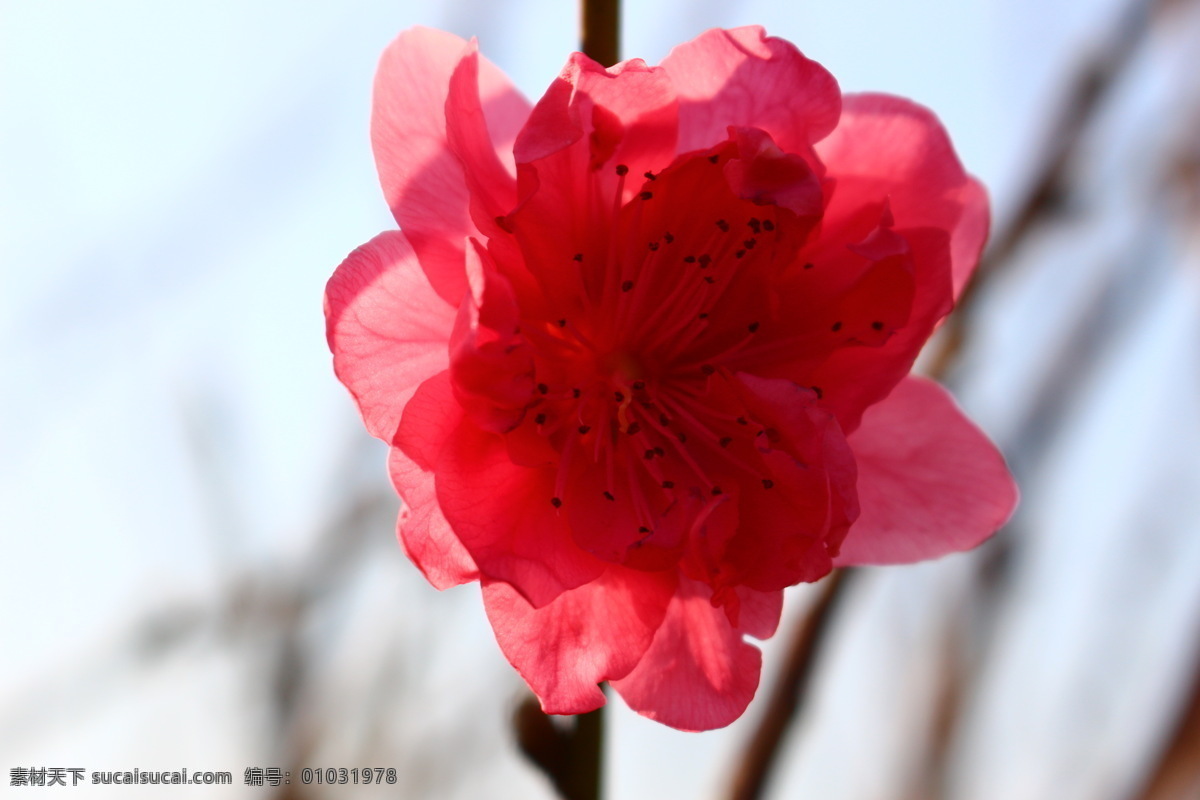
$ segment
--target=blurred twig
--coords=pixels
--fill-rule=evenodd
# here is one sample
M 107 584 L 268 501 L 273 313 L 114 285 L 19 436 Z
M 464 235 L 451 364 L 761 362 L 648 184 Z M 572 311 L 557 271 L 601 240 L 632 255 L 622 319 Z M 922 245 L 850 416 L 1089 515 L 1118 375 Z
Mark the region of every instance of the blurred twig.
M 802 705 L 812 675 L 815 661 L 830 625 L 833 614 L 848 585 L 848 570 L 840 569 L 825 578 L 823 592 L 811 609 L 804 616 L 794 634 L 783 666 L 765 706 L 765 712 L 744 750 L 728 796 L 733 800 L 754 800 L 762 796 L 770 777 L 783 738 Z
M 985 287 L 1004 264 L 1008 263 L 1029 234 L 1041 224 L 1061 211 L 1074 155 L 1104 99 L 1127 67 L 1150 28 L 1149 23 L 1154 13 L 1168 5 L 1171 0 L 1134 0 L 1124 12 L 1107 46 L 1096 49 L 1094 55 L 1083 62 L 1068 82 L 1060 116 L 1048 137 L 1041 163 L 1007 227 L 993 238 L 978 267 L 958 300 L 955 311 L 947 320 L 942 333 L 940 349 L 934 354 L 929 372 L 932 377 L 942 378 L 950 371 L 959 355 L 973 322 L 974 308 Z

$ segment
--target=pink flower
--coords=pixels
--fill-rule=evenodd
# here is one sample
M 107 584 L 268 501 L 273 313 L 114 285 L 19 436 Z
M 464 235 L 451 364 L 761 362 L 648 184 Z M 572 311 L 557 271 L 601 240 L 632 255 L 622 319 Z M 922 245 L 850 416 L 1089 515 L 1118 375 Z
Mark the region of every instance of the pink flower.
M 974 547 L 1009 518 L 1017 493 L 1000 454 L 937 384 L 908 375 L 913 360 L 973 270 L 987 234 L 988 207 L 982 186 L 964 172 L 935 116 L 907 100 L 883 95 L 842 95 L 832 76 L 785 41 L 743 28 L 710 31 L 674 50 L 657 68 L 634 59 L 607 70 L 577 53 L 533 108 L 470 43 L 436 30 L 409 29 L 386 50 L 376 78 L 371 137 L 385 195 L 402 231 L 385 232 L 351 254 L 328 282 L 325 311 L 336 373 L 354 395 L 369 432 L 390 444 L 390 473 L 405 505 L 398 531 L 408 555 L 439 589 L 478 579 L 500 647 L 552 714 L 582 713 L 604 704 L 597 684 L 607 680 L 634 710 L 672 726 L 693 731 L 724 726 L 741 715 L 756 690 L 762 657 L 744 637 L 769 638 L 777 627 L 784 587 L 821 578 L 837 565 L 908 563 Z

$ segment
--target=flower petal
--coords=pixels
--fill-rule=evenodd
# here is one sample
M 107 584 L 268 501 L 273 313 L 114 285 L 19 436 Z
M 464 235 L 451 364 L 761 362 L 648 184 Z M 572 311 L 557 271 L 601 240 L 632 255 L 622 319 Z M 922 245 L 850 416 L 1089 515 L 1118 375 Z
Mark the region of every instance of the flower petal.
M 929 380 L 911 377 L 901 382 L 887 399 L 867 411 L 860 428 L 848 438 L 858 463 L 858 490 L 862 513 L 849 531 L 835 565 L 909 563 L 975 547 L 1006 522 L 1017 502 L 1017 489 L 997 448 L 965 417 L 945 390 Z
M 473 51 L 466 41 L 449 33 L 418 27 L 403 32 L 384 52 L 375 78 L 371 131 L 375 159 L 385 197 L 397 221 L 410 240 L 439 296 L 456 305 L 466 287 L 462 263 L 463 238 L 476 232 L 469 213 L 470 197 L 463 169 L 473 171 L 477 164 L 459 159 L 470 157 L 473 150 L 455 155 L 447 141 L 446 114 L 463 108 L 460 100 L 447 109 L 450 79 L 459 63 Z M 493 141 L 502 146 L 528 114 L 528 103 L 495 66 L 480 58 L 478 78 L 481 104 Z
M 406 443 L 413 456 L 398 447 L 392 447 L 389 454 L 389 470 L 394 486 L 404 501 L 397 527 L 398 535 L 408 556 L 435 588 L 444 589 L 477 579 L 479 574 L 471 557 L 451 529 L 437 502 L 433 468 L 448 437 L 454 431 L 462 417 L 462 411 L 454 400 L 448 372 L 444 371 L 422 383 L 405 408 L 404 417 L 408 421 Z
M 436 464 L 438 500 L 443 513 L 486 579 L 511 583 L 535 608 L 545 606 L 563 592 L 598 578 L 605 564 L 577 547 L 573 542 L 565 515 L 550 502 L 555 490 L 555 471 L 550 467 L 530 468 L 512 463 L 503 436 L 482 430 L 465 418 L 447 441 Z M 407 419 L 398 436 L 398 444 L 409 452 Z
M 726 138 L 728 125 L 764 129 L 786 153 L 806 154 L 813 143 L 827 136 L 837 123 L 841 104 L 840 91 L 834 77 L 817 63 L 806 58 L 789 41 L 767 36 L 761 27 L 751 26 L 728 30 L 713 29 L 673 49 L 661 65 L 669 73 L 679 97 L 679 153 L 710 147 Z
M 393 231 L 379 235 L 347 256 L 328 282 L 324 298 L 328 343 L 333 353 L 335 373 L 355 398 L 369 433 L 390 443 L 397 429 L 405 404 L 422 381 L 448 367 L 448 342 L 456 311 L 437 296 L 421 268 L 411 246 L 401 232 Z
M 635 712 L 680 730 L 700 731 L 724 727 L 739 717 L 753 697 L 758 685 L 761 666 L 761 651 L 744 641 L 742 631 L 732 625 L 724 609 L 712 606 L 710 589 L 702 583 L 682 578 L 652 645 L 628 677 L 612 681 L 612 685 Z
M 597 683 L 624 677 L 634 668 L 653 640 L 673 594 L 675 579 L 672 573 L 647 573 L 613 566 L 595 580 L 565 592 L 543 608 L 534 609 L 514 588 L 503 582 L 486 582 L 483 588 L 484 604 L 503 653 L 540 698 L 543 710 L 550 714 L 579 714 L 601 707 L 606 700 Z
M 988 199 L 981 185 L 965 172 L 942 125 L 931 111 L 906 99 L 882 94 L 846 95 L 838 127 L 816 149 L 837 186 L 826 212 L 826 231 L 835 230 L 860 209 L 889 202 L 896 228 L 933 227 L 951 232 L 951 272 L 956 296 L 976 265 L 988 233 Z

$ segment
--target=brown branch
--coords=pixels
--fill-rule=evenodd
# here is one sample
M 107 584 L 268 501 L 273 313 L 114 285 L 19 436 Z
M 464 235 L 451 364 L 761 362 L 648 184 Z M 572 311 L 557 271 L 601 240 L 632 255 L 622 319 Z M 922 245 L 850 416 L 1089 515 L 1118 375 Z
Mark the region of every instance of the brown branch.
M 514 713 L 513 724 L 519 746 L 524 754 L 547 775 L 563 800 L 598 800 L 602 795 L 603 707 L 591 712 L 575 716 L 570 727 L 559 727 L 540 708 L 536 698 L 530 695 L 523 699 Z
M 612 66 L 619 61 L 620 45 L 620 0 L 582 0 L 582 52 L 605 67 Z
M 1197 658 L 1195 679 L 1186 706 L 1182 709 L 1170 741 L 1166 743 L 1160 759 L 1149 775 L 1142 791 L 1136 795 L 1136 800 L 1183 800 L 1200 796 L 1200 658 Z
M 770 778 L 782 740 L 801 707 L 811 678 L 816 657 L 829 629 L 832 616 L 849 582 L 846 568 L 825 577 L 823 593 L 796 628 L 782 670 L 773 687 L 763 716 L 744 750 L 728 796 L 733 800 L 755 800 L 761 797 Z

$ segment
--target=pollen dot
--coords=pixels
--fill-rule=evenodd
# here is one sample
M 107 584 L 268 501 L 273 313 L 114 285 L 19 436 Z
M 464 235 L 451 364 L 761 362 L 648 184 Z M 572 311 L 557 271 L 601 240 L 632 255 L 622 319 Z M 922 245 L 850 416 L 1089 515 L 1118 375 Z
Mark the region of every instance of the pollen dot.
M 803 269 L 808 270 L 812 269 L 814 268 L 814 264 L 810 262 L 806 262 L 803 266 Z
M 719 161 L 719 154 L 713 154 L 708 157 L 709 162 L 715 164 Z
M 644 526 L 639 526 L 638 530 L 640 533 L 647 534 L 651 532 L 651 531 L 648 527 Z
M 610 501 L 614 501 L 615 499 L 614 495 L 610 492 L 606 490 L 603 494 L 606 499 Z
M 649 191 L 643 191 L 639 193 L 639 197 L 643 200 L 647 200 L 652 199 L 653 193 Z
M 762 228 L 767 231 L 773 231 L 775 227 L 774 223 L 770 220 L 763 220 L 762 224 Z
M 578 428 L 578 432 L 582 435 L 586 435 L 590 430 L 590 426 L 586 425 L 580 425 Z
M 546 383 L 538 383 L 537 388 L 538 392 L 544 395 L 548 393 L 549 389 Z
M 624 393 L 619 391 L 614 391 L 614 400 L 619 403 L 624 401 L 625 397 Z
M 834 322 L 830 329 L 834 332 L 839 331 L 842 327 L 842 321 Z
M 583 260 L 583 254 L 581 253 L 577 253 L 573 256 L 573 260 L 577 262 L 582 262 Z
M 567 319 L 559 319 L 556 324 L 560 327 L 565 327 L 567 323 Z
M 882 331 L 884 327 L 883 321 L 875 321 L 871 323 L 872 329 L 876 331 Z
M 645 387 L 645 382 L 641 380 L 638 380 L 633 383 L 632 388 L 635 390 L 643 390 Z
M 637 434 L 640 430 L 640 423 L 634 422 L 629 425 L 626 431 L 628 435 L 633 435 Z
M 643 174 L 645 178 L 652 181 L 658 177 L 651 171 L 647 171 Z
M 535 423 L 540 426 L 546 422 L 546 413 L 538 413 L 535 418 Z
M 563 505 L 563 501 L 558 497 L 552 497 L 550 502 L 555 508 L 559 508 Z
M 729 436 L 725 436 L 720 438 L 719 443 L 722 448 L 728 447 L 728 445 L 733 442 L 733 438 Z
M 756 321 L 748 325 L 749 332 L 754 333 L 759 329 L 760 323 Z
M 705 375 L 711 375 L 715 373 L 715 369 L 712 365 L 708 364 L 701 365 L 701 372 Z
M 718 486 L 714 486 L 711 491 L 712 496 L 718 495 L 722 494 L 722 489 Z
M 622 291 L 626 292 L 630 291 L 633 287 L 633 281 L 629 280 L 625 280 L 621 285 Z
M 615 170 L 616 174 L 619 176 L 623 176 L 627 174 L 629 170 L 628 166 L 623 164 L 617 164 Z
M 765 489 L 770 489 L 774 487 L 774 482 L 770 479 L 763 479 L 762 484 Z
M 719 219 L 715 223 L 719 229 L 723 232 L 729 232 L 730 227 L 727 221 L 723 219 Z
M 670 480 L 664 480 L 661 484 L 662 488 L 666 489 L 670 489 L 674 488 L 674 482 Z

